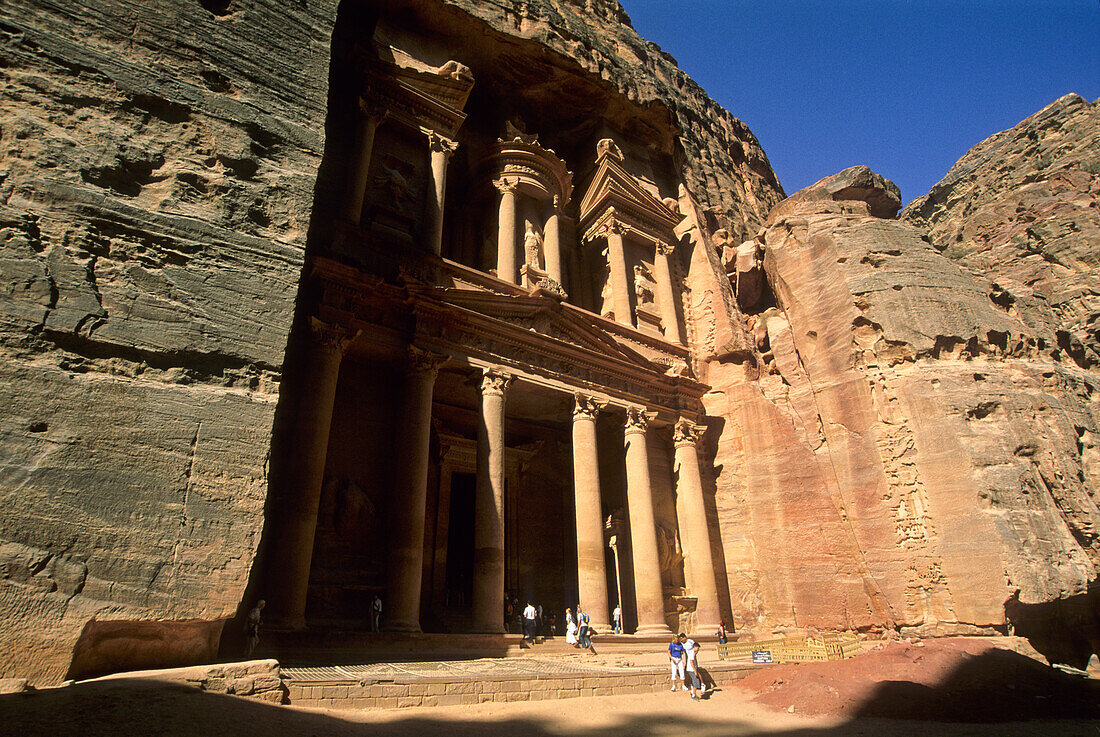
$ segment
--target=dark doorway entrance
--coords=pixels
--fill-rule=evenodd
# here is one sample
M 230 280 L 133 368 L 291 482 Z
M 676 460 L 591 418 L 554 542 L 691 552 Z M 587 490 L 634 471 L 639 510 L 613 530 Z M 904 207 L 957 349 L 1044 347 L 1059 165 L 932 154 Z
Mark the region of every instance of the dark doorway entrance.
M 466 609 L 472 605 L 472 597 L 474 566 L 474 542 L 476 475 L 469 473 L 453 473 L 451 480 L 446 579 L 446 603 L 449 609 Z

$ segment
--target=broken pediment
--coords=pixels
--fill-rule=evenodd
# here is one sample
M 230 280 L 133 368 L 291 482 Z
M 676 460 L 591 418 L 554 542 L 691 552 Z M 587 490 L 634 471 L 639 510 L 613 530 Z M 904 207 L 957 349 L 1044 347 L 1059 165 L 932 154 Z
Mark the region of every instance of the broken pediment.
M 644 241 L 655 243 L 666 243 L 672 240 L 672 233 L 681 218 L 662 201 L 653 196 L 643 184 L 625 168 L 622 154 L 612 140 L 606 139 L 598 144 L 596 169 L 580 203 L 580 228 L 586 242 L 599 237 L 613 220 Z

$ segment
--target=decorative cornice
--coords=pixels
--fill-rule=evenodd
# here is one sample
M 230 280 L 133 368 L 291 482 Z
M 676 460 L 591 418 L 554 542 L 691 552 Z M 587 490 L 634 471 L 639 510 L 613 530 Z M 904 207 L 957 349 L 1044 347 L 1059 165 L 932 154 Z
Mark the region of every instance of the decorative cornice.
M 525 190 L 542 191 L 546 200 L 558 197 L 560 206 L 568 204 L 572 191 L 572 174 L 563 160 L 552 150 L 544 148 L 536 142 L 526 142 L 522 140 L 501 141 L 490 146 L 491 153 L 480 165 L 480 171 L 487 171 L 487 179 L 497 179 L 506 177 L 524 184 Z

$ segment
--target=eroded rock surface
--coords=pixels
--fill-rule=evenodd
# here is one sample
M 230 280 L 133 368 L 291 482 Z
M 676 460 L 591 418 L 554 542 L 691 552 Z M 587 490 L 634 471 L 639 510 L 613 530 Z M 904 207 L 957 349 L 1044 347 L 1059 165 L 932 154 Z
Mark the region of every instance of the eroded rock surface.
M 335 3 L 284 6 L 278 3 L 16 2 L 0 6 L 0 275 L 0 621 L 0 670 L 46 684 L 63 678 L 88 620 L 200 620 L 213 623 L 233 615 L 240 602 L 262 527 L 271 428 L 323 143 L 328 53 Z
M 1096 280 L 1092 274 L 1100 256 L 1100 106 L 1070 93 L 1008 130 L 993 136 L 973 147 L 928 194 L 911 202 L 902 215 L 908 221 L 927 228 L 932 244 L 945 255 L 995 282 L 996 299 L 1001 305 L 1054 340 L 1049 347 L 1063 351 L 1076 364 L 1089 369 L 1100 363 L 1100 333 L 1096 324 L 1100 314 Z
M 1099 378 L 1058 349 L 1051 327 L 1005 307 L 994 281 L 953 261 L 913 219 L 896 221 L 897 187 L 864 167 L 855 167 L 800 191 L 774 209 L 760 235 L 766 248 L 765 267 L 779 307 L 744 318 L 752 330 L 762 365 L 711 364 L 708 411 L 730 419 L 718 437 L 716 502 L 735 614 L 762 624 L 830 628 L 891 626 L 943 633 L 1005 627 L 1005 602 L 1039 603 L 1082 596 L 1096 576 L 1098 558 L 1093 441 L 1100 417 L 1093 397 Z

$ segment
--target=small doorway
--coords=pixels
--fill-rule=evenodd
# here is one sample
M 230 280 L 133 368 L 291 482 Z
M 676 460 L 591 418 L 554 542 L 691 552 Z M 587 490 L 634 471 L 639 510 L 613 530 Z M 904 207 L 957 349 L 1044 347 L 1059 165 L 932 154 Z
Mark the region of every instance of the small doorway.
M 474 543 L 476 474 L 455 472 L 451 476 L 450 502 L 447 549 L 445 606 L 451 616 L 451 631 L 455 631 L 454 615 L 463 609 L 468 617 L 472 601 L 474 569 Z

